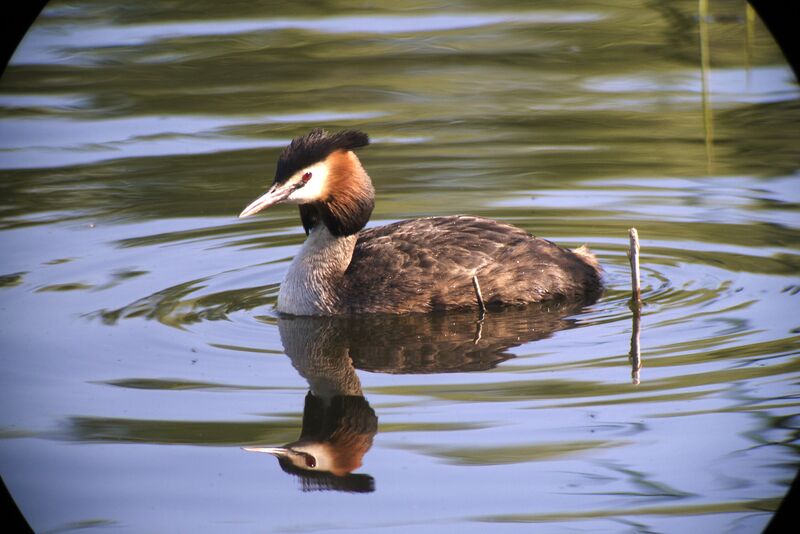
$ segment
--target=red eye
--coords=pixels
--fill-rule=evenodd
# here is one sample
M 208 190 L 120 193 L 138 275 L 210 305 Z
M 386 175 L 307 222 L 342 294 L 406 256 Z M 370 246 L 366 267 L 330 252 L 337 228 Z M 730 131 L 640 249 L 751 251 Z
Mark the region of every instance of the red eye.
M 316 467 L 316 461 L 314 457 L 310 455 L 306 455 L 305 458 L 305 462 L 307 466 L 307 467 L 312 468 Z
M 312 175 L 310 172 L 306 172 L 302 177 L 302 180 L 304 183 L 309 181 L 311 179 Z

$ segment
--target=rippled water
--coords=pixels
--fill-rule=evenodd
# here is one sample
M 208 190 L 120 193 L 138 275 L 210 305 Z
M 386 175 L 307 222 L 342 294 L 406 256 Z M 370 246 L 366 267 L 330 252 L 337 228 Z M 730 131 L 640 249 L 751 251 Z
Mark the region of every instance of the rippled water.
M 797 470 L 800 357 L 800 171 L 800 91 L 768 32 L 740 3 L 714 2 L 708 18 L 698 17 L 696 2 L 588 3 L 466 2 L 455 6 L 426 1 L 367 9 L 345 1 L 260 5 L 180 1 L 161 5 L 85 1 L 51 3 L 26 37 L 0 83 L 0 339 L 0 474 L 36 531 L 359 531 L 467 532 L 506 531 L 759 532 L 768 521 Z M 473 313 L 392 318 L 320 319 L 279 317 L 273 309 L 280 281 L 304 236 L 295 209 L 279 208 L 240 222 L 235 215 L 270 182 L 277 154 L 290 138 L 314 127 L 364 129 L 375 141 L 361 156 L 378 189 L 374 225 L 419 215 L 469 213 L 501 219 L 568 246 L 590 245 L 605 267 L 606 292 L 591 306 L 548 306 L 491 312 L 481 323 Z M 642 239 L 643 310 L 638 323 L 629 309 L 628 228 L 636 226 Z M 320 473 L 241 448 L 275 447 L 301 439 L 315 441 Z M 709 67 L 702 69 L 701 24 Z

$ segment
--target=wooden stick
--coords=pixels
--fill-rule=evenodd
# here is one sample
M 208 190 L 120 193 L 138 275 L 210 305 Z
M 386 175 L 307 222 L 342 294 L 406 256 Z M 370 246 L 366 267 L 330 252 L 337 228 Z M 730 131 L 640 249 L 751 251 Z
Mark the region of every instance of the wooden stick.
M 628 252 L 631 268 L 631 275 L 632 295 L 630 303 L 630 307 L 633 313 L 632 320 L 632 331 L 630 345 L 629 359 L 631 366 L 631 374 L 633 384 L 638 385 L 640 382 L 640 370 L 642 366 L 642 362 L 640 348 L 640 336 L 641 308 L 642 304 L 641 297 L 639 256 L 640 248 L 637 228 L 629 228 L 630 248 Z
M 477 275 L 473 275 L 472 281 L 480 311 L 480 314 L 481 320 L 486 313 L 486 309 L 481 292 L 480 286 L 477 277 Z
M 639 258 L 640 248 L 638 234 L 636 228 L 629 228 L 630 248 L 628 255 L 630 260 L 631 270 L 632 300 L 632 305 L 639 306 L 641 303 L 640 274 Z

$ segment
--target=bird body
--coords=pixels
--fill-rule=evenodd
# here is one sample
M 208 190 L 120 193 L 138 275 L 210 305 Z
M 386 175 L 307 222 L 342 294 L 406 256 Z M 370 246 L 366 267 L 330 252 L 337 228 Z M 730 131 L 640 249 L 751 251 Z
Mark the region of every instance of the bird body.
M 364 313 L 410 313 L 498 305 L 520 305 L 554 299 L 587 300 L 597 295 L 601 287 L 599 266 L 593 255 L 583 247 L 572 251 L 510 225 L 480 217 L 464 216 L 432 217 L 409 220 L 364 230 L 374 205 L 374 190 L 370 179 L 353 150 L 369 143 L 365 133 L 350 131 L 329 134 L 321 130 L 314 130 L 309 134 L 294 139 L 281 155 L 274 183 L 268 192 L 249 205 L 240 216 L 244 217 L 280 202 L 297 203 L 308 238 L 292 262 L 279 292 L 277 308 L 279 312 L 295 315 L 348 315 Z

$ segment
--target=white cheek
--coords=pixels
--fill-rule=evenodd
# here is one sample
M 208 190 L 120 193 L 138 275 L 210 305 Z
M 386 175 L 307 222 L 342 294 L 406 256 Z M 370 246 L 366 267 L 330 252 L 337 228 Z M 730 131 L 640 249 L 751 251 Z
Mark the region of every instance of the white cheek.
M 293 192 L 287 199 L 289 202 L 299 203 L 312 202 L 323 198 L 327 179 L 328 171 L 327 167 L 322 161 L 298 172 L 290 179 L 290 183 L 301 179 L 304 174 L 311 173 L 311 179 L 301 188 Z
M 295 465 L 304 469 L 310 469 L 320 471 L 332 471 L 335 467 L 329 448 L 327 446 L 317 443 L 310 443 L 310 444 L 298 447 L 297 450 L 311 454 L 315 458 L 316 464 L 312 469 L 305 464 L 305 459 L 292 460 Z

